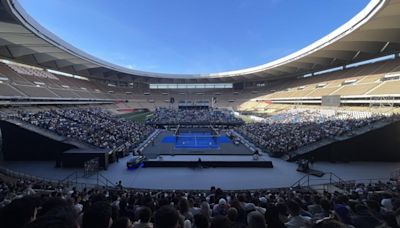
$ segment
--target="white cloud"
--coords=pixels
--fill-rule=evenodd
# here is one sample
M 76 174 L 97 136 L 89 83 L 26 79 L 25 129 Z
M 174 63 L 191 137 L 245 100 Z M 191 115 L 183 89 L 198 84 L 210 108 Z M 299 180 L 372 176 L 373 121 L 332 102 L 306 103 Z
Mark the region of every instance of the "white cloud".
M 134 65 L 130 64 L 125 65 L 125 67 L 129 69 L 134 69 L 135 68 Z

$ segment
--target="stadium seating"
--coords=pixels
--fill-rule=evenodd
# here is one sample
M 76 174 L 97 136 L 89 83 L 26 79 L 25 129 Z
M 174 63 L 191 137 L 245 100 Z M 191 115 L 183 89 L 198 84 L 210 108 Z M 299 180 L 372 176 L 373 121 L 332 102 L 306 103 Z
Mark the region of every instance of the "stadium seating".
M 382 83 L 367 94 L 371 95 L 396 95 L 400 94 L 400 81 L 398 80 L 396 81 L 386 81 Z
M 206 100 L 210 102 L 212 97 L 217 97 L 216 107 L 240 108 L 244 104 L 253 100 L 278 100 L 287 99 L 320 98 L 328 95 L 353 96 L 400 95 L 398 80 L 381 80 L 385 75 L 392 72 L 400 71 L 400 59 L 373 63 L 348 69 L 305 78 L 289 79 L 258 88 L 256 92 L 253 88 L 245 88 L 241 91 L 230 89 L 212 90 L 212 94 L 207 90 L 149 90 L 142 86 L 128 87 L 128 82 L 115 80 L 114 83 L 126 86 L 113 86 L 109 83 L 103 82 L 96 79 L 86 80 L 58 75 L 56 76 L 46 71 L 12 64 L 0 63 L 0 77 L 9 79 L 3 82 L 4 91 L 0 92 L 0 96 L 9 97 L 57 98 L 62 99 L 69 98 L 73 99 L 80 98 L 85 99 L 128 100 L 129 107 L 154 109 L 156 107 L 168 107 L 170 97 L 174 97 L 177 103 L 184 100 Z M 256 106 L 262 109 L 264 105 L 260 103 Z
M 5 63 L 0 63 L 0 75 L 6 77 L 11 81 L 17 84 L 28 85 L 32 85 L 32 83 L 27 80 L 24 76 L 20 75 L 14 71 L 9 68 L 8 65 L 4 64 Z
M 14 85 L 14 87 L 21 91 L 29 97 L 48 97 L 52 98 L 55 97 L 59 97 L 54 93 L 49 90 L 49 89 L 42 85 Z
M 45 79 L 51 79 L 58 80 L 58 78 L 52 74 L 46 71 L 33 68 L 30 68 L 13 64 L 9 64 L 8 66 L 17 73 L 23 75 L 25 75 L 37 77 Z
M 368 112 L 322 109 L 289 109 L 266 118 L 262 122 L 246 124 L 238 128 L 237 131 L 260 148 L 267 152 L 276 156 L 281 156 L 285 154 L 289 154 L 302 147 L 313 144 L 325 139 L 350 134 L 358 129 L 369 125 L 379 121 L 384 121 L 398 119 L 398 115 L 385 115 Z
M 4 83 L 0 83 L 0 96 L 10 97 L 17 96 L 22 96 L 24 95 L 17 90 L 8 84 L 3 82 Z
M 352 68 L 337 72 L 329 73 L 311 78 L 297 79 L 288 84 L 286 87 L 279 86 L 270 88 L 276 92 L 263 97 L 271 99 L 276 98 L 301 97 L 319 97 L 327 95 L 362 95 L 366 94 L 375 87 L 379 87 L 382 83 L 381 79 L 385 73 L 396 72 L 400 67 L 400 60 L 397 59 L 388 61 L 369 64 L 364 66 Z M 344 82 L 350 80 L 355 80 L 354 84 L 345 85 Z M 394 82 L 387 82 L 383 84 L 396 83 Z M 391 90 L 388 94 L 395 92 Z M 324 86 L 319 87 L 320 83 Z M 296 90 L 302 92 L 295 92 Z
M 71 138 L 98 148 L 115 149 L 119 148 L 123 152 L 127 151 L 132 152 L 135 147 L 140 143 L 154 130 L 152 127 L 122 119 L 114 117 L 108 112 L 104 110 L 95 108 L 85 109 L 78 109 L 66 109 L 48 110 L 37 112 L 20 112 L 11 114 L 10 118 L 18 119 L 65 137 Z

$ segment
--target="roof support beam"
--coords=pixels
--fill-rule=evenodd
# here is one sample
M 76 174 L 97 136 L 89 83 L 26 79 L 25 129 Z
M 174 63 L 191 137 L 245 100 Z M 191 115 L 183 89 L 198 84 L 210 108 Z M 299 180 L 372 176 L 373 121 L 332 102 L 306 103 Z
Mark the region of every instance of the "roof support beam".
M 362 51 L 357 51 L 355 55 L 353 56 L 352 60 L 356 59 L 359 55 L 361 52 Z
M 12 53 L 10 51 L 7 46 L 0 46 L 0 56 L 2 56 L 8 58 L 13 58 Z
M 387 42 L 386 42 L 384 46 L 381 48 L 380 52 L 384 52 L 387 47 L 390 43 L 389 41 Z

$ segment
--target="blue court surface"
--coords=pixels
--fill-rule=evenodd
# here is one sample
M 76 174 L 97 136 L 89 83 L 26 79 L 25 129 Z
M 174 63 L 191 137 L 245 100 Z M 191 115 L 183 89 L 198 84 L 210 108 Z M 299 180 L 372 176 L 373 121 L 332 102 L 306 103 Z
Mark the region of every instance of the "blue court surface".
M 181 133 L 178 137 L 174 136 L 167 136 L 163 138 L 162 143 L 171 143 L 175 144 L 175 148 L 194 149 L 217 149 L 221 143 L 230 143 L 230 139 L 228 137 L 224 136 L 220 136 L 214 137 L 209 133 Z

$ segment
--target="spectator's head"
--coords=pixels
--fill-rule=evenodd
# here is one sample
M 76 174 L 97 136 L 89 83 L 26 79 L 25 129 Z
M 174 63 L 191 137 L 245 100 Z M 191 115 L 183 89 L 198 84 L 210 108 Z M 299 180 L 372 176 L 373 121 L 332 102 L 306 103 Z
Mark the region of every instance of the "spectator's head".
M 142 223 L 146 223 L 150 222 L 150 221 L 152 214 L 152 210 L 151 212 L 150 208 L 146 207 L 140 207 L 137 212 L 137 219 Z
M 121 211 L 125 211 L 127 209 L 128 203 L 126 199 L 124 198 L 122 198 L 119 202 L 119 208 Z
M 232 222 L 236 222 L 238 217 L 238 212 L 236 208 L 232 207 L 228 209 L 227 214 L 228 219 Z
M 266 198 L 264 197 L 262 197 L 258 200 L 260 201 L 260 205 L 259 206 L 263 208 L 266 208 L 268 204 L 268 202 Z
M 0 219 L 0 227 L 15 228 L 19 228 L 34 220 L 35 220 L 36 216 L 37 210 L 34 203 L 30 200 L 26 198 L 20 198 L 22 199 L 17 199 L 12 201 L 11 203 L 6 206 L 1 210 Z
M 288 208 L 286 205 L 287 204 L 282 203 L 278 203 L 276 206 L 280 217 L 285 217 L 289 214 L 287 214 Z
M 50 210 L 45 214 L 37 219 L 26 226 L 24 227 L 27 228 L 52 228 L 56 227 L 57 228 L 79 228 L 78 217 L 73 207 L 71 206 L 58 206 L 60 207 L 55 207 Z
M 132 227 L 132 223 L 130 219 L 127 217 L 120 217 L 114 224 L 113 222 L 112 228 L 130 228 Z
M 43 215 L 49 212 L 54 209 L 61 207 L 67 207 L 72 205 L 71 203 L 61 198 L 51 198 L 44 202 L 40 211 L 40 215 Z
M 336 220 L 332 219 L 327 219 L 319 222 L 314 225 L 313 228 L 347 228 L 348 226 Z
M 294 201 L 291 201 L 287 202 L 287 207 L 288 211 L 291 216 L 298 216 L 300 213 L 300 208 L 298 204 Z
M 219 198 L 218 205 L 221 207 L 225 207 L 227 203 L 225 199 L 221 198 L 220 200 Z
M 209 222 L 208 217 L 207 217 L 202 214 L 196 214 L 194 217 L 194 224 L 196 228 L 208 228 L 209 226 Z
M 341 205 L 335 205 L 334 210 L 334 212 L 340 220 L 342 222 L 346 224 L 351 224 L 351 220 L 350 213 L 349 209 L 345 206 Z
M 335 199 L 335 203 L 338 204 L 346 204 L 348 200 L 347 196 L 343 195 L 340 195 Z
M 158 228 L 176 228 L 178 224 L 179 220 L 179 215 L 176 209 L 171 206 L 162 206 L 161 208 L 157 210 L 154 217 L 155 223 L 155 227 Z
M 101 228 L 108 228 L 111 226 L 112 222 L 112 209 L 110 205 L 106 202 L 99 201 L 94 203 L 88 208 L 88 209 L 84 211 L 82 223 L 83 224 L 83 228 L 94 228 L 92 227 Z
M 211 221 L 211 223 L 210 228 L 230 228 L 231 226 L 230 227 L 230 222 L 226 216 L 219 215 L 219 216 L 214 217 Z
M 243 193 L 242 195 L 241 193 L 238 197 L 239 202 L 244 202 L 246 197 L 247 196 Z
M 267 223 L 268 227 L 282 227 L 283 225 L 284 224 L 280 221 L 279 214 L 279 210 L 277 206 L 273 205 L 268 205 L 267 208 L 265 215 L 266 225 Z
M 210 217 L 211 213 L 211 211 L 209 203 L 206 201 L 205 201 L 201 203 L 201 214 L 202 214 L 208 218 Z
M 107 200 L 104 194 L 99 193 L 92 195 L 90 198 L 91 203 L 93 204 L 97 202 L 103 202 Z
M 254 212 L 250 212 L 247 217 L 248 228 L 266 228 L 266 222 L 264 217 L 261 213 L 257 211 L 252 211 Z
M 358 214 L 368 213 L 368 208 L 364 205 L 360 204 L 356 204 L 354 207 L 354 211 L 357 215 Z
M 256 206 L 252 203 L 247 203 L 244 208 L 247 213 L 249 213 L 256 210 Z
M 368 200 L 366 203 L 369 210 L 373 213 L 379 213 L 380 211 L 380 205 L 377 201 L 373 200 Z
M 187 199 L 183 198 L 181 198 L 178 203 L 179 212 L 182 214 L 184 214 L 188 212 L 189 210 L 189 204 Z
M 327 199 L 324 199 L 320 200 L 320 202 L 321 208 L 325 211 L 330 211 L 331 209 L 331 205 L 330 201 L 326 200 Z

